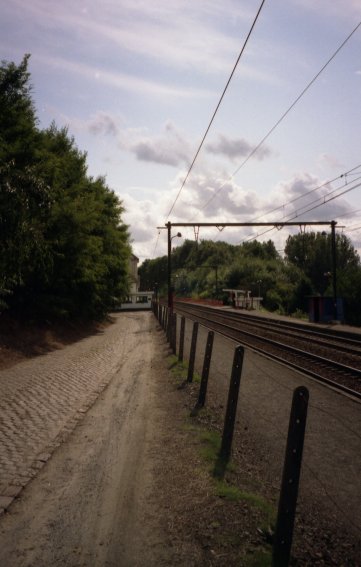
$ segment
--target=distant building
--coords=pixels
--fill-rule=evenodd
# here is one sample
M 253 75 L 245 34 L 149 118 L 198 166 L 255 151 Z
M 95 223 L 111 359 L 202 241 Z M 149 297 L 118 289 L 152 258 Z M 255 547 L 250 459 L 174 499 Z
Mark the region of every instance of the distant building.
M 138 273 L 138 267 L 139 259 L 132 253 L 129 260 L 129 292 L 128 296 L 123 298 L 121 303 L 118 307 L 119 310 L 131 310 L 150 309 L 154 291 L 145 291 L 141 292 L 139 291 L 140 283 L 140 279 Z
M 130 288 L 130 293 L 137 293 L 137 292 L 139 288 L 139 281 L 138 268 L 139 258 L 138 258 L 133 254 L 131 254 L 129 261 L 129 277 L 130 283 L 129 290 Z

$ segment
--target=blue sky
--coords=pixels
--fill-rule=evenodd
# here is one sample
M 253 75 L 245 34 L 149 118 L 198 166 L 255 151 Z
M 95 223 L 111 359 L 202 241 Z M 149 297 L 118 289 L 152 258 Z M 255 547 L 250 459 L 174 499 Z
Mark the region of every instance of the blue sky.
M 260 4 L 260 0 L 99 0 L 71 2 L 67 0 L 0 0 L 0 41 L 1 59 L 20 62 L 25 53 L 29 53 L 34 98 L 40 126 L 47 127 L 54 119 L 58 126 L 68 126 L 79 148 L 88 154 L 89 175 L 105 175 L 108 184 L 121 198 L 126 209 L 124 220 L 130 227 L 134 253 L 141 259 L 166 253 L 166 233 L 155 228 L 167 222 L 239 222 L 297 220 L 337 220 L 357 248 L 361 250 L 361 187 L 356 187 L 361 174 L 361 25 L 290 112 L 247 162 L 241 165 L 361 20 L 360 0 L 266 0 L 256 25 L 194 167 L 169 217 L 169 212 L 222 93 Z M 259 234 L 259 229 L 226 229 L 221 234 L 215 229 L 201 231 L 198 237 L 220 239 L 235 243 Z M 259 236 L 259 240 L 273 238 L 279 251 L 283 249 L 288 232 L 284 229 Z M 183 238 L 194 238 L 192 229 L 183 229 Z

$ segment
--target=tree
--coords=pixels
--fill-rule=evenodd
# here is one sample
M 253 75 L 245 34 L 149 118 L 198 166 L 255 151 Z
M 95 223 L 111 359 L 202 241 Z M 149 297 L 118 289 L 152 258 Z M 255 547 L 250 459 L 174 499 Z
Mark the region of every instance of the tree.
M 285 255 L 286 261 L 300 268 L 310 280 L 314 292 L 323 295 L 330 286 L 330 275 L 333 269 L 332 260 L 332 247 L 330 234 L 312 232 L 288 237 L 285 249 Z M 343 234 L 336 234 L 336 265 L 337 275 L 349 270 L 360 265 L 360 259 L 350 240 Z
M 252 241 L 243 243 L 240 247 L 240 255 L 251 256 L 257 258 L 268 260 L 280 258 L 273 242 L 269 240 L 265 243 L 258 242 L 256 239 Z
M 30 94 L 29 75 L 27 69 L 29 57 L 27 54 L 19 66 L 2 61 L 0 68 L 0 239 L 2 246 L 2 253 L 0 259 L 0 289 L 4 295 L 12 292 L 14 287 L 22 285 L 27 277 L 25 273 L 28 266 L 37 264 L 42 261 L 44 249 L 43 231 L 50 202 L 48 187 L 36 169 L 36 155 L 39 145 L 39 140 L 34 109 Z
M 168 265 L 167 256 L 163 256 L 152 260 L 147 259 L 143 262 L 138 271 L 140 279 L 140 289 L 145 291 L 157 289 L 158 292 L 165 295 L 167 290 L 167 283 Z
M 215 289 L 215 270 L 213 266 L 217 266 L 217 281 L 218 293 L 224 288 L 250 290 L 253 296 L 260 294 L 263 298 L 263 306 L 267 309 L 289 315 L 301 311 L 305 313 L 308 309 L 308 296 L 315 293 L 332 292 L 329 274 L 332 260 L 331 237 L 320 233 L 309 233 L 287 238 L 285 261 L 278 253 L 273 242 L 269 241 L 265 243 L 251 242 L 236 246 L 222 242 L 202 241 L 198 244 L 192 241 L 187 240 L 172 252 L 172 280 L 177 294 L 198 297 L 214 297 Z M 361 271 L 360 260 L 350 241 L 343 235 L 336 235 L 338 275 L 337 276 L 339 295 L 344 297 L 346 320 L 352 323 L 361 323 L 361 312 L 359 308 L 359 298 L 361 294 Z M 146 260 L 139 270 L 143 289 L 154 288 L 154 283 L 158 282 L 159 288 L 165 296 L 167 289 L 167 255 L 153 260 Z
M 45 307 L 46 311 L 53 310 L 55 314 L 64 316 L 101 317 L 111 308 L 116 299 L 127 293 L 127 264 L 130 253 L 129 238 L 127 228 L 121 221 L 121 216 L 124 211 L 121 201 L 107 186 L 103 178 L 92 179 L 86 175 L 86 155 L 77 149 L 74 139 L 69 136 L 66 128 L 59 129 L 53 124 L 42 133 L 42 148 L 40 166 L 42 175 L 51 188 L 52 203 L 45 232 L 48 253 L 51 258 L 46 270 L 35 271 L 26 290 L 26 301 L 28 305 L 30 300 L 37 311 Z
M 11 62 L 2 61 L 0 67 L 0 161 L 2 164 L 12 162 L 16 167 L 19 170 L 32 164 L 36 153 L 37 146 L 36 141 L 37 135 L 35 110 L 31 97 L 30 73 L 28 71 L 28 64 L 30 55 L 25 55 L 22 61 L 18 66 Z
M 30 75 L 27 70 L 29 56 L 25 56 L 20 65 L 3 62 L 0 71 L 0 236 L 3 253 L 0 259 L 0 293 L 13 311 L 39 317 L 60 316 L 102 317 L 127 290 L 127 273 L 130 250 L 128 231 L 122 221 L 123 203 L 107 186 L 103 178 L 93 179 L 87 175 L 86 154 L 79 151 L 66 128 L 58 129 L 54 123 L 47 130 L 39 131 L 31 97 Z
M 331 236 L 323 233 L 310 233 L 289 237 L 285 248 L 286 260 L 293 266 L 297 266 L 304 274 L 310 285 L 310 293 L 333 295 L 332 282 L 332 272 L 333 268 L 332 261 Z M 361 323 L 361 311 L 359 305 L 359 300 L 361 293 L 361 267 L 360 258 L 350 239 L 343 234 L 336 234 L 336 266 L 337 296 L 344 298 L 345 314 L 345 320 L 351 323 Z

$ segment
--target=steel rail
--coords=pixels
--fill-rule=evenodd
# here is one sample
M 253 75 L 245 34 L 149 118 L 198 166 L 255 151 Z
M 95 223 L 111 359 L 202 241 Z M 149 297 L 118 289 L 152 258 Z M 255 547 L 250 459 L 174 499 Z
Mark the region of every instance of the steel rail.
M 335 329 L 315 329 L 304 323 L 294 321 L 290 322 L 276 319 L 264 316 L 256 316 L 234 311 L 226 311 L 217 307 L 194 304 L 177 300 L 175 304 L 194 307 L 196 310 L 200 310 L 206 312 L 215 312 L 221 315 L 240 320 L 243 320 L 255 325 L 266 327 L 266 325 L 270 325 L 278 329 L 285 329 L 293 331 L 297 331 L 298 329 L 309 335 L 323 338 L 329 341 L 331 337 L 334 341 L 342 340 L 343 344 L 346 343 L 351 346 L 355 346 L 356 348 L 361 350 L 361 334 L 355 333 L 348 331 L 338 331 Z M 355 354 L 359 354 L 356 349 Z
M 357 358 L 361 357 L 361 342 L 357 343 L 357 348 L 349 345 L 345 345 L 343 337 L 337 337 L 314 333 L 311 329 L 309 334 L 307 326 L 295 327 L 290 323 L 280 327 L 277 321 L 267 318 L 263 319 L 249 315 L 248 316 L 232 312 L 227 312 L 215 309 L 207 310 L 207 308 L 203 308 L 198 309 L 198 306 L 194 306 L 195 313 L 210 313 L 213 319 L 218 317 L 222 319 L 232 319 L 235 325 L 244 325 L 246 322 L 249 327 L 263 330 L 269 333 L 276 332 L 288 336 L 292 335 L 296 340 L 301 341 L 309 340 L 311 334 L 312 336 L 313 344 L 321 347 L 325 349 L 331 349 L 336 347 L 336 352 L 342 352 Z M 192 311 L 192 306 L 189 311 Z
M 289 322 L 263 317 L 259 317 L 250 315 L 234 313 L 235 318 L 239 318 L 239 320 L 250 322 L 251 324 L 266 327 L 266 325 L 271 325 L 279 331 L 283 332 L 290 331 L 295 332 L 299 331 L 316 338 L 320 340 L 328 341 L 333 340 L 346 352 L 352 352 L 352 348 L 356 347 L 356 354 L 358 349 L 361 354 L 361 336 L 356 333 L 350 333 L 346 331 L 340 331 L 338 332 L 334 329 L 324 329 L 320 330 L 311 328 L 306 324 L 294 322 L 288 323 Z M 342 341 L 342 345 L 338 342 Z
M 238 333 L 245 334 L 245 335 L 269 344 L 278 348 L 282 347 L 282 350 L 286 350 L 294 354 L 310 358 L 316 362 L 331 366 L 344 371 L 361 379 L 361 370 L 349 366 L 327 358 L 315 354 L 272 339 L 254 334 L 254 333 L 241 329 L 236 329 L 221 321 L 216 321 L 212 320 L 212 323 L 229 328 Z M 206 321 L 210 320 L 206 317 L 201 317 L 201 318 Z
M 252 350 L 267 356 L 284 364 L 300 371 L 322 382 L 354 397 L 361 399 L 361 392 L 348 387 L 341 383 L 330 379 L 321 374 L 312 370 L 303 364 L 296 363 L 278 354 L 273 353 L 262 347 L 255 345 L 254 341 L 256 340 L 271 346 L 281 352 L 288 352 L 297 358 L 322 365 L 329 371 L 330 369 L 345 372 L 346 376 L 339 377 L 345 379 L 355 379 L 359 380 L 361 376 L 361 371 L 338 362 L 330 360 L 315 354 L 267 338 L 256 336 L 252 333 L 244 330 L 235 329 L 225 323 L 210 320 L 209 317 L 203 316 L 196 312 L 191 313 L 192 309 L 185 309 L 177 303 L 176 311 L 182 314 L 188 315 L 191 319 L 196 319 L 204 326 L 212 329 L 224 336 L 243 344 Z M 208 312 L 207 315 L 212 314 Z M 247 341 L 244 337 L 248 338 Z

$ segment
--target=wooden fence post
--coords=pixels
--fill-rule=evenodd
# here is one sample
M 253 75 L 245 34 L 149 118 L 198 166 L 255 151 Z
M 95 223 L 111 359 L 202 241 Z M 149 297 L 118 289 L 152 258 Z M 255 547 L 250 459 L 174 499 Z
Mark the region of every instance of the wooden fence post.
M 180 336 L 179 345 L 179 351 L 178 358 L 179 362 L 182 362 L 183 361 L 184 351 L 184 346 L 185 326 L 185 317 L 183 316 L 182 315 L 181 320 Z
M 237 407 L 240 384 L 244 354 L 244 348 L 240 346 L 235 349 L 228 398 L 227 407 L 222 438 L 222 441 L 219 458 L 227 463 L 230 457 Z
M 306 387 L 300 386 L 294 390 L 289 425 L 283 472 L 279 503 L 277 520 L 274 539 L 272 563 L 273 567 L 288 567 L 290 558 L 297 501 L 299 481 L 301 468 L 307 414 L 309 393 Z
M 171 341 L 172 351 L 175 356 L 176 353 L 177 333 L 177 317 L 176 313 L 173 313 L 172 318 Z
M 198 329 L 198 322 L 194 322 L 191 343 L 191 345 L 189 363 L 188 369 L 187 382 L 192 382 L 193 380 L 194 366 L 195 360 L 196 348 Z
M 167 332 L 168 327 L 168 323 L 169 311 L 168 307 L 164 307 L 164 321 L 163 319 L 164 325 L 164 331 Z
M 167 309 L 168 313 L 167 324 L 166 333 L 167 339 L 171 347 L 172 343 L 172 334 L 173 318 L 173 314 L 172 312 L 169 308 Z
M 198 399 L 195 410 L 196 409 L 204 407 L 206 398 L 210 366 L 212 354 L 213 343 L 214 337 L 214 332 L 209 330 L 208 334 L 206 347 L 205 351 L 203 367 L 200 387 Z

